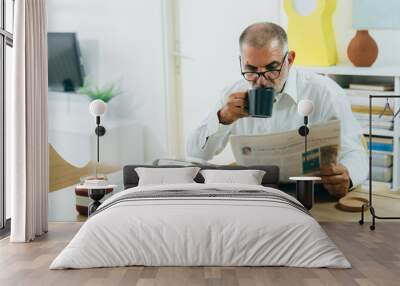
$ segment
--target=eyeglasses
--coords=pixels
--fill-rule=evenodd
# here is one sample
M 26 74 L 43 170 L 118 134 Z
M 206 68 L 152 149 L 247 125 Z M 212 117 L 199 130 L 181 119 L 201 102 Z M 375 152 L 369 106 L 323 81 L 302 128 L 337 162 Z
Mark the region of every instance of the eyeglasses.
M 242 69 L 241 58 L 239 55 L 240 66 L 241 70 L 241 73 L 246 80 L 249 81 L 256 81 L 258 80 L 260 76 L 262 76 L 267 80 L 274 80 L 278 78 L 279 78 L 282 69 L 285 62 L 285 60 L 288 54 L 288 52 L 286 52 L 282 60 L 282 61 L 281 65 L 279 69 L 274 69 L 266 70 L 262 72 L 258 72 L 248 71 L 250 72 L 245 71 L 245 73 Z

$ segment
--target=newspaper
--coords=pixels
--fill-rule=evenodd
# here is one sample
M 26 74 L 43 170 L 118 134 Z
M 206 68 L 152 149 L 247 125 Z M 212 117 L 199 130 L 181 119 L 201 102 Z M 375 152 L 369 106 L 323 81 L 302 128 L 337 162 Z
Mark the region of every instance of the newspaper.
M 257 165 L 277 165 L 280 169 L 280 182 L 288 182 L 290 177 L 304 175 L 317 171 L 323 166 L 336 162 L 340 146 L 340 120 L 332 120 L 330 121 L 309 126 L 309 133 L 307 137 L 307 153 L 305 153 L 305 138 L 299 134 L 298 130 L 294 130 L 286 132 L 269 134 L 255 135 L 234 135 L 230 136 L 230 141 L 233 153 L 237 163 L 244 166 Z

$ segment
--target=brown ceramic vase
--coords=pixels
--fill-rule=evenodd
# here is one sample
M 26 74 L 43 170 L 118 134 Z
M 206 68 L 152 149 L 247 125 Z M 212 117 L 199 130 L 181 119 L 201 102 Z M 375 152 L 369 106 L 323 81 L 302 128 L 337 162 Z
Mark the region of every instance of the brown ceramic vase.
M 354 66 L 359 67 L 368 67 L 372 65 L 375 61 L 378 55 L 378 47 L 375 41 L 370 35 L 367 30 L 357 30 L 356 34 L 352 40 L 351 40 L 347 49 L 347 54 L 349 59 L 353 64 Z

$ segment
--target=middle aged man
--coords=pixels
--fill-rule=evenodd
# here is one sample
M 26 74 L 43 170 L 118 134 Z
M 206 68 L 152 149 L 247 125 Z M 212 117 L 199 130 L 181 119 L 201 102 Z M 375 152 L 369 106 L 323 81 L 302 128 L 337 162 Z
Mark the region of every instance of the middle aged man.
M 303 99 L 311 99 L 314 104 L 314 111 L 309 118 L 310 124 L 336 119 L 341 120 L 341 149 L 337 163 L 323 169 L 320 174 L 324 188 L 332 195 L 339 197 L 343 196 L 352 188 L 362 183 L 367 177 L 367 155 L 361 144 L 361 130 L 351 111 L 350 105 L 343 90 L 331 79 L 316 74 L 297 71 L 292 67 L 295 57 L 295 51 L 288 51 L 288 44 L 286 32 L 278 25 L 271 23 L 256 23 L 248 27 L 242 32 L 239 41 L 241 55 L 240 62 L 243 78 L 225 91 L 215 107 L 206 119 L 190 136 L 187 143 L 187 152 L 189 156 L 205 160 L 209 160 L 222 151 L 226 145 L 230 135 L 242 135 L 265 134 L 298 129 L 303 123 L 303 117 L 297 113 L 297 103 Z M 249 117 L 244 108 L 248 89 L 266 85 L 272 87 L 278 92 L 273 108 L 272 118 L 255 118 Z

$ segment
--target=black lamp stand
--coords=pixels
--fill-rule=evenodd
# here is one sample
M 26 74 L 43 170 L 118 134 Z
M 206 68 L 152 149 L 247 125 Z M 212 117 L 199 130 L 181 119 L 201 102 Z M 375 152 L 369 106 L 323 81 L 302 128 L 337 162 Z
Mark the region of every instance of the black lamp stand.
M 313 180 L 296 180 L 296 198 L 309 210 L 312 208 L 314 200 L 314 184 Z M 298 131 L 299 135 L 303 136 L 305 140 L 305 155 L 304 159 L 306 162 L 307 158 L 307 136 L 309 133 L 309 128 L 307 127 L 308 123 L 308 116 L 304 116 L 304 125 L 299 128 Z
M 99 163 L 99 137 L 105 135 L 106 131 L 106 129 L 102 126 L 100 124 L 100 116 L 96 116 L 96 123 L 97 127 L 95 129 L 95 133 L 97 136 L 97 163 Z
M 89 187 L 88 191 L 88 195 L 93 201 L 88 207 L 88 214 L 89 216 L 95 212 L 101 203 L 100 200 L 103 198 L 107 191 L 107 189 L 90 189 Z M 106 133 L 106 129 L 102 126 L 100 124 L 100 116 L 96 116 L 96 123 L 97 127 L 95 129 L 95 133 L 97 136 L 97 164 L 95 170 L 95 176 L 97 179 L 97 170 L 99 163 L 99 147 L 100 139 L 99 141 L 100 136 L 102 136 Z
M 305 160 L 307 160 L 307 136 L 309 133 L 309 128 L 307 127 L 308 123 L 308 116 L 304 116 L 304 125 L 299 128 L 298 131 L 299 135 L 303 136 L 305 139 Z

